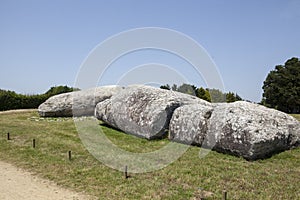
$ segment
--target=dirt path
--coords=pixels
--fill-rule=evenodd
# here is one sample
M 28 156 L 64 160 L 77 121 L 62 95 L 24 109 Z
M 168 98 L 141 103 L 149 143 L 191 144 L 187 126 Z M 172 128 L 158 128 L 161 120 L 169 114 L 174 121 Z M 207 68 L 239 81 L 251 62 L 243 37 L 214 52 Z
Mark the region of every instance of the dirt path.
M 16 167 L 10 164 L 0 161 L 0 199 L 3 200 L 85 200 L 92 199 L 88 197 L 63 188 L 59 187 L 53 183 L 47 180 L 42 179 L 32 175 L 30 173 Z

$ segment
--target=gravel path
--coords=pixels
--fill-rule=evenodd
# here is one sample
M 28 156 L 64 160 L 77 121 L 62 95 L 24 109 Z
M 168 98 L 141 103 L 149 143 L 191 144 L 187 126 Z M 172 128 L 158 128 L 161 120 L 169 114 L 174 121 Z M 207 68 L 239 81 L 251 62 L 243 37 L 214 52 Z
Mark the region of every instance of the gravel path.
M 50 181 L 39 178 L 29 173 L 10 164 L 0 161 L 0 199 L 3 200 L 84 200 L 93 199 L 84 195 L 76 193 L 72 191 L 59 187 Z

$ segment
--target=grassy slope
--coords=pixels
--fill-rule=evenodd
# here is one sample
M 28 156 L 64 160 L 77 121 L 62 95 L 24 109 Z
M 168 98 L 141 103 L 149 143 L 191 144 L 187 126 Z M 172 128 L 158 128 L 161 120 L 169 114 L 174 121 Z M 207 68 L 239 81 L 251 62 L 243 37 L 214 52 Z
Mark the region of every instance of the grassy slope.
M 71 188 L 77 191 L 82 191 L 102 199 L 195 199 L 199 198 L 201 187 L 205 191 L 215 193 L 209 199 L 222 199 L 222 189 L 228 190 L 228 199 L 300 199 L 300 148 L 278 154 L 269 159 L 252 162 L 248 162 L 243 159 L 214 152 L 210 152 L 204 159 L 199 158 L 199 148 L 192 147 L 179 159 L 164 169 L 149 173 L 131 175 L 129 179 L 125 180 L 121 172 L 108 168 L 92 157 L 83 146 L 76 131 L 73 121 L 69 119 L 53 120 L 35 121 L 38 116 L 35 111 L 21 113 L 0 113 L 0 159 L 30 170 L 38 175 L 56 182 L 60 185 Z M 124 134 L 106 127 L 102 127 L 105 133 L 115 144 L 124 149 L 137 152 L 151 151 L 165 145 L 169 141 L 149 141 Z M 71 149 L 73 153 L 73 160 L 68 162 L 67 153 Z M 6 141 L 6 132 L 11 132 L 12 140 Z M 37 142 L 36 150 L 31 147 L 33 137 Z M 300 115 L 294 116 L 299 119 Z

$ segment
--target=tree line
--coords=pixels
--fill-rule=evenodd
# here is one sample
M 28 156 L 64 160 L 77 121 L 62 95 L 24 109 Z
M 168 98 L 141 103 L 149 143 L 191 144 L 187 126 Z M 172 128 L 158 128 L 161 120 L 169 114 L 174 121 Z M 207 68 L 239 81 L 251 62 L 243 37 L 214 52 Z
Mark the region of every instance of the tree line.
M 38 106 L 44 102 L 50 97 L 59 94 L 73 91 L 79 89 L 75 89 L 71 87 L 65 86 L 54 86 L 56 87 L 51 87 L 46 93 L 42 94 L 27 95 L 21 94 L 17 94 L 16 92 L 8 90 L 4 90 L 0 89 L 0 111 L 10 110 L 15 109 L 21 109 L 38 108 Z
M 164 89 L 176 91 L 183 93 L 192 95 L 207 101 L 210 102 L 216 103 L 221 102 L 226 102 L 228 103 L 238 101 L 243 99 L 237 94 L 232 92 L 224 93 L 221 91 L 217 89 L 211 89 L 200 87 L 199 88 L 193 85 L 184 83 L 182 85 L 178 86 L 175 84 L 174 84 L 171 86 L 168 84 L 160 86 L 161 89 Z

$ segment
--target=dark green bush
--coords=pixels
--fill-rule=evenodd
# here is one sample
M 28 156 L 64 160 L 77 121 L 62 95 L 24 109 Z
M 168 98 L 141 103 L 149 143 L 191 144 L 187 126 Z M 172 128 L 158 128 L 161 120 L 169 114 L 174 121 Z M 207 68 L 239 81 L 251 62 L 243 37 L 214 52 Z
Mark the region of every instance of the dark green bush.
M 16 92 L 7 90 L 1 90 L 0 88 L 0 111 L 10 110 L 15 109 L 23 109 L 36 108 L 50 97 L 59 94 L 73 91 L 79 89 L 75 89 L 67 86 L 54 86 L 56 87 L 51 87 L 47 92 L 43 94 L 29 95 L 17 94 Z

